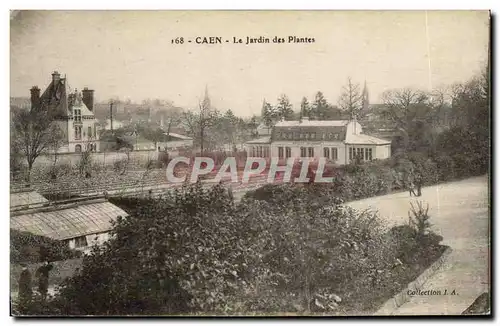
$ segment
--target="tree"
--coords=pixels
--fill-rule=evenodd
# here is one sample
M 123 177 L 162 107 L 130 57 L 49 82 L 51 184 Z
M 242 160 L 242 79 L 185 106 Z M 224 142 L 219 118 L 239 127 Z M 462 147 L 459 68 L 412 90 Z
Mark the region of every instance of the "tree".
M 212 108 L 210 99 L 208 94 L 208 90 L 206 88 L 205 93 L 203 100 L 199 102 L 198 107 L 198 112 L 185 112 L 183 115 L 183 119 L 191 134 L 197 141 L 200 147 L 201 153 L 203 153 L 205 148 L 205 143 L 207 134 L 207 130 L 216 123 L 218 116 L 218 112 Z
M 303 97 L 301 101 L 300 109 L 299 120 L 302 120 L 303 117 L 309 117 L 311 108 L 309 103 L 306 97 Z
M 382 94 L 382 98 L 384 105 L 383 114 L 385 118 L 390 120 L 398 131 L 402 133 L 405 148 L 408 149 L 412 140 L 423 133 L 422 128 L 425 128 L 428 121 L 432 120 L 430 113 L 432 109 L 428 102 L 429 98 L 425 92 L 413 90 L 408 88 L 401 89 L 389 90 Z
M 278 99 L 278 103 L 276 107 L 276 109 L 277 115 L 279 120 L 284 119 L 284 120 L 288 120 L 292 118 L 294 113 L 292 107 L 288 98 L 285 94 L 282 94 Z
M 61 129 L 54 120 L 51 114 L 46 110 L 32 110 L 30 111 L 20 111 L 15 113 L 13 119 L 13 133 L 14 137 L 10 140 L 13 146 L 17 146 L 26 160 L 28 168 L 27 180 L 29 183 L 32 168 L 35 161 L 39 156 L 58 146 L 64 140 L 64 134 Z
M 363 100 L 363 95 L 361 91 L 360 85 L 357 83 L 353 83 L 351 78 L 349 77 L 346 85 L 342 87 L 342 92 L 338 101 L 340 109 L 347 113 L 350 118 L 362 118 Z
M 263 102 L 261 114 L 262 119 L 265 125 L 265 126 L 270 127 L 274 126 L 274 125 L 277 120 L 277 113 L 276 108 L 275 108 L 269 103 L 264 100 Z
M 320 120 L 324 120 L 325 118 L 326 113 L 329 109 L 329 104 L 321 91 L 320 93 L 320 91 L 316 93 L 314 103 L 313 101 L 312 106 L 310 110 L 311 118 L 310 116 L 311 119 Z

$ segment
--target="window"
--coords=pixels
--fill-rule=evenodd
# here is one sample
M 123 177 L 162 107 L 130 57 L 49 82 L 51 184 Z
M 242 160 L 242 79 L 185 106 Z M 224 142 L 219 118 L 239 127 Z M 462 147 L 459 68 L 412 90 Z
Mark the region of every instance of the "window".
M 90 126 L 88 126 L 87 136 L 90 138 L 92 137 L 92 127 Z
M 361 158 L 359 159 L 363 160 L 363 148 L 356 148 L 356 157 Z
M 324 147 L 324 157 L 329 159 L 330 157 L 330 149 L 326 147 L 325 149 Z
M 304 139 L 304 134 L 302 133 L 300 133 L 300 137 L 299 135 L 300 139 Z
M 74 121 L 77 122 L 81 122 L 82 120 L 81 114 L 81 110 L 79 109 L 74 109 Z
M 336 161 L 337 159 L 338 161 L 338 152 L 337 148 L 331 148 L 331 159 Z
M 326 138 L 326 133 L 323 133 L 322 135 L 322 139 L 325 140 Z
M 264 157 L 269 157 L 270 156 L 269 153 L 269 147 L 264 147 Z
M 252 146 L 250 152 L 251 157 L 255 157 L 255 147 Z
M 303 157 L 306 157 L 306 148 L 304 147 L 300 147 L 301 155 L 299 156 Z
M 283 147 L 278 147 L 278 156 L 279 158 L 283 158 L 284 156 Z
M 290 147 L 286 147 L 285 150 L 286 158 L 290 158 L 291 156 L 291 149 Z
M 309 147 L 308 150 L 308 157 L 314 157 L 314 149 L 313 147 Z
M 366 148 L 365 151 L 365 160 L 370 161 L 372 160 L 372 148 Z
M 316 133 L 311 133 L 310 137 L 311 139 L 315 139 L 316 137 Z
M 78 248 L 87 247 L 88 245 L 86 236 L 83 236 L 75 238 L 75 248 Z
M 75 152 L 77 152 L 78 153 L 82 151 L 81 145 L 77 144 L 75 147 Z
M 349 160 L 352 161 L 354 156 L 354 148 L 350 147 L 349 150 Z
M 80 140 L 82 136 L 82 127 L 80 126 L 75 126 L 75 138 L 76 140 Z
M 310 133 L 305 133 L 305 139 L 309 139 Z
M 94 126 L 94 132 L 93 137 L 96 138 L 97 138 L 96 133 L 97 126 L 95 124 Z
M 262 146 L 258 146 L 257 149 L 257 155 L 258 157 L 262 157 Z

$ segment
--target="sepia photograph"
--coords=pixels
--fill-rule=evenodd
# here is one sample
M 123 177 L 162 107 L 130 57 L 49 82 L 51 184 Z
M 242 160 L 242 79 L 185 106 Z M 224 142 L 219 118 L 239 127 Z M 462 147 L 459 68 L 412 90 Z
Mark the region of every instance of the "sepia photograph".
M 259 317 L 492 316 L 491 233 L 491 13 L 487 10 L 246 10 L 11 10 L 9 26 L 10 150 L 10 313 L 12 317 L 116 316 Z

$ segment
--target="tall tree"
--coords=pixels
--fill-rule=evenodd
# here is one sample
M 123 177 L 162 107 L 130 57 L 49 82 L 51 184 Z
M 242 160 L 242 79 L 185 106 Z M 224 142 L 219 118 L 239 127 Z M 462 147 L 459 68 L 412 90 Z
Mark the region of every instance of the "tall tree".
M 312 104 L 310 111 L 311 119 L 320 120 L 324 120 L 327 112 L 328 112 L 330 106 L 328 102 L 324 96 L 322 92 L 318 91 L 315 96 L 315 100 Z
M 262 119 L 264 123 L 267 127 L 271 127 L 275 124 L 277 117 L 277 113 L 275 108 L 269 103 L 265 100 L 263 102 L 261 114 L 262 114 Z
M 293 118 L 293 109 L 288 97 L 284 94 L 282 94 L 278 99 L 278 103 L 276 107 L 277 115 L 279 120 L 283 119 L 285 120 L 289 120 Z
M 311 108 L 309 103 L 306 97 L 303 97 L 301 101 L 300 109 L 299 120 L 302 120 L 303 117 L 309 117 Z
M 183 115 L 184 119 L 183 119 L 191 134 L 197 141 L 200 147 L 201 154 L 205 149 L 205 143 L 207 136 L 207 130 L 216 123 L 218 115 L 218 111 L 212 108 L 210 98 L 206 87 L 203 100 L 200 101 L 198 105 L 198 112 L 185 112 Z
M 426 127 L 426 125 L 432 117 L 429 113 L 433 112 L 428 100 L 429 100 L 428 94 L 424 92 L 407 88 L 402 89 L 388 90 L 382 94 L 382 99 L 385 106 L 383 112 L 384 117 L 392 122 L 397 130 L 398 130 L 402 133 L 405 148 L 409 148 L 410 142 L 420 135 L 419 129 Z
M 19 111 L 14 114 L 12 127 L 13 129 L 13 136 L 11 140 L 11 146 L 17 147 L 26 160 L 28 169 L 27 181 L 29 182 L 32 168 L 35 161 L 40 155 L 47 152 L 52 149 L 59 147 L 63 140 L 64 134 L 48 110 L 36 110 L 26 111 Z
M 361 116 L 363 105 L 363 95 L 359 84 L 353 82 L 350 76 L 347 81 L 347 84 L 343 86 L 341 95 L 338 102 L 340 109 L 341 109 L 348 114 L 350 118 L 361 118 Z

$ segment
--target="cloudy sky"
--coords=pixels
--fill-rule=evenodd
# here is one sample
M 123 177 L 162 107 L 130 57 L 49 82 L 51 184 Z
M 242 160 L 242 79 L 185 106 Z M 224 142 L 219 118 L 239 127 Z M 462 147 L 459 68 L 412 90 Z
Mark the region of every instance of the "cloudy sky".
M 413 87 L 425 89 L 468 79 L 479 71 L 486 61 L 489 37 L 489 14 L 484 11 L 432 11 L 427 14 L 427 31 L 425 12 L 332 11 L 300 12 L 253 12 L 81 11 L 25 11 L 17 14 L 11 21 L 11 96 L 29 96 L 29 88 L 35 84 L 43 88 L 50 82 L 50 74 L 55 70 L 67 75 L 71 87 L 80 89 L 87 86 L 93 89 L 98 100 L 105 100 L 111 97 L 129 98 L 138 101 L 147 98 L 171 99 L 177 106 L 194 107 L 207 86 L 214 105 L 221 109 L 231 108 L 236 114 L 247 116 L 260 111 L 263 98 L 274 103 L 280 94 L 286 93 L 297 107 L 303 95 L 311 99 L 318 90 L 322 91 L 330 102 L 336 103 L 342 88 L 348 77 L 362 84 L 366 81 L 372 103 L 377 102 L 382 92 L 390 88 Z M 225 39 L 265 36 L 270 38 L 294 36 L 315 38 L 315 42 L 308 44 L 235 44 L 197 45 L 194 38 L 199 36 L 219 36 Z M 194 42 L 176 45 L 170 42 L 178 36 Z M 430 74 L 428 52 L 430 53 Z

